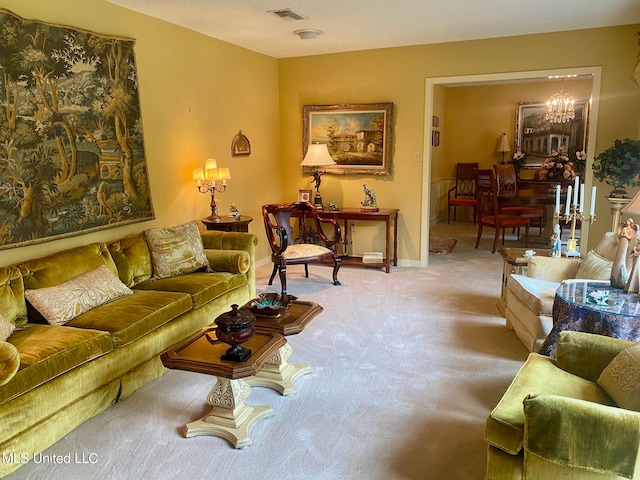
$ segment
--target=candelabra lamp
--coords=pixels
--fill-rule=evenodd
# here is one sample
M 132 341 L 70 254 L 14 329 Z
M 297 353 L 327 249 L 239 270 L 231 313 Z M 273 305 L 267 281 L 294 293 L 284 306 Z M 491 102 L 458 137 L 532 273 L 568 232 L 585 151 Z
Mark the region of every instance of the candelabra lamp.
M 596 187 L 592 187 L 590 212 L 587 215 L 584 211 L 584 184 L 579 184 L 579 177 L 576 177 L 574 189 L 572 197 L 572 185 L 567 186 L 567 194 L 566 207 L 564 213 L 560 213 L 560 184 L 556 188 L 556 206 L 554 218 L 554 222 L 564 221 L 566 224 L 571 223 L 571 236 L 567 242 L 567 249 L 564 253 L 565 256 L 581 256 L 577 248 L 578 241 L 575 236 L 576 226 L 577 221 L 592 223 L 595 221 L 595 209 Z
M 322 198 L 320 194 L 319 189 L 321 182 L 321 176 L 326 172 L 321 172 L 318 167 L 332 165 L 336 165 L 336 163 L 330 155 L 326 144 L 315 143 L 310 145 L 303 161 L 300 165 L 304 167 L 315 167 L 315 171 L 312 174 L 316 192 L 314 199 L 314 205 L 318 211 L 323 209 Z
M 215 195 L 226 191 L 227 185 L 226 181 L 231 178 L 229 168 L 225 167 L 219 169 L 215 159 L 207 159 L 205 168 L 197 168 L 193 170 L 193 180 L 197 182 L 197 187 L 199 192 L 204 194 L 211 193 L 211 204 L 210 202 L 211 214 L 206 220 L 213 221 L 220 221 L 220 217 L 218 214 L 218 200 Z

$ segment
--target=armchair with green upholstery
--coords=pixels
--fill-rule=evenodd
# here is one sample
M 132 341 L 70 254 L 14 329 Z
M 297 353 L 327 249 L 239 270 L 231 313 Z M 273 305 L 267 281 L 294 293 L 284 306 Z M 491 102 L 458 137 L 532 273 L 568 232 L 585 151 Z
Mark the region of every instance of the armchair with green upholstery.
M 502 398 L 488 418 L 485 433 L 488 448 L 486 480 L 518 479 L 537 480 L 562 479 L 575 480 L 640 478 L 640 411 L 619 407 L 610 395 L 618 399 L 618 403 L 628 405 L 619 396 L 619 392 L 604 380 L 613 367 L 621 365 L 619 359 L 628 354 L 628 350 L 634 343 L 603 336 L 578 332 L 566 331 L 561 333 L 557 349 L 557 360 L 535 353 L 531 353 Z M 638 395 L 638 371 L 631 385 Z M 629 373 L 638 368 L 636 360 L 629 368 Z

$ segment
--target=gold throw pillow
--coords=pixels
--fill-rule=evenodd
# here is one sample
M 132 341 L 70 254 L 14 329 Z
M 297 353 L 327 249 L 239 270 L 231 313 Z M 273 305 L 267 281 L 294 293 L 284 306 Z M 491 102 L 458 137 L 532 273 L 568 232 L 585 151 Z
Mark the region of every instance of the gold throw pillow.
M 159 279 L 200 270 L 208 267 L 208 261 L 205 253 L 199 228 L 196 222 L 192 221 L 183 225 L 169 228 L 157 228 L 144 231 L 151 254 L 153 273 L 153 277 Z

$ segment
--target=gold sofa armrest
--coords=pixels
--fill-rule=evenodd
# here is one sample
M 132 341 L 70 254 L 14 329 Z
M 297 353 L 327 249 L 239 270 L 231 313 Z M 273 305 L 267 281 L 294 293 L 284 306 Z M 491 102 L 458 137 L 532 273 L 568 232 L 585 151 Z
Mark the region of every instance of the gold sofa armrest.
M 532 395 L 524 399 L 525 428 L 524 437 L 525 461 L 525 478 L 559 478 L 565 467 L 606 474 L 603 478 L 619 478 L 612 475 L 628 478 L 634 478 L 638 465 L 640 441 L 640 413 L 587 401 L 554 395 Z
M 7 384 L 16 374 L 20 365 L 20 357 L 17 349 L 13 344 L 3 341 L 0 344 L 0 386 Z
M 246 273 L 252 299 L 256 295 L 256 283 L 255 272 L 256 266 L 255 251 L 258 240 L 257 236 L 251 233 L 239 232 L 203 231 L 201 233 L 204 248 L 208 250 L 241 250 L 247 252 L 250 258 L 250 264 Z

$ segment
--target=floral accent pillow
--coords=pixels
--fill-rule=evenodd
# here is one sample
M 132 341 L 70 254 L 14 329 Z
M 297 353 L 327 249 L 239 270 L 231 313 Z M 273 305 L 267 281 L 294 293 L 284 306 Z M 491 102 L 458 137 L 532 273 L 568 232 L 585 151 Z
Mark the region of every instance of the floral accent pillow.
M 616 403 L 619 407 L 624 408 L 629 410 L 640 411 L 640 342 L 626 349 L 617 355 L 602 372 L 597 382 Z
M 13 332 L 16 326 L 11 322 L 7 320 L 4 316 L 0 314 L 0 341 L 6 341 Z
M 53 325 L 62 325 L 85 312 L 119 298 L 133 293 L 108 267 L 103 265 L 55 286 L 37 289 L 29 289 L 25 291 L 25 296 L 35 309 L 43 315 L 47 322 Z
M 153 278 L 160 279 L 204 269 L 209 265 L 204 249 L 199 227 L 196 222 L 192 221 L 183 225 L 167 228 L 157 228 L 144 231 L 151 254 L 153 273 Z

